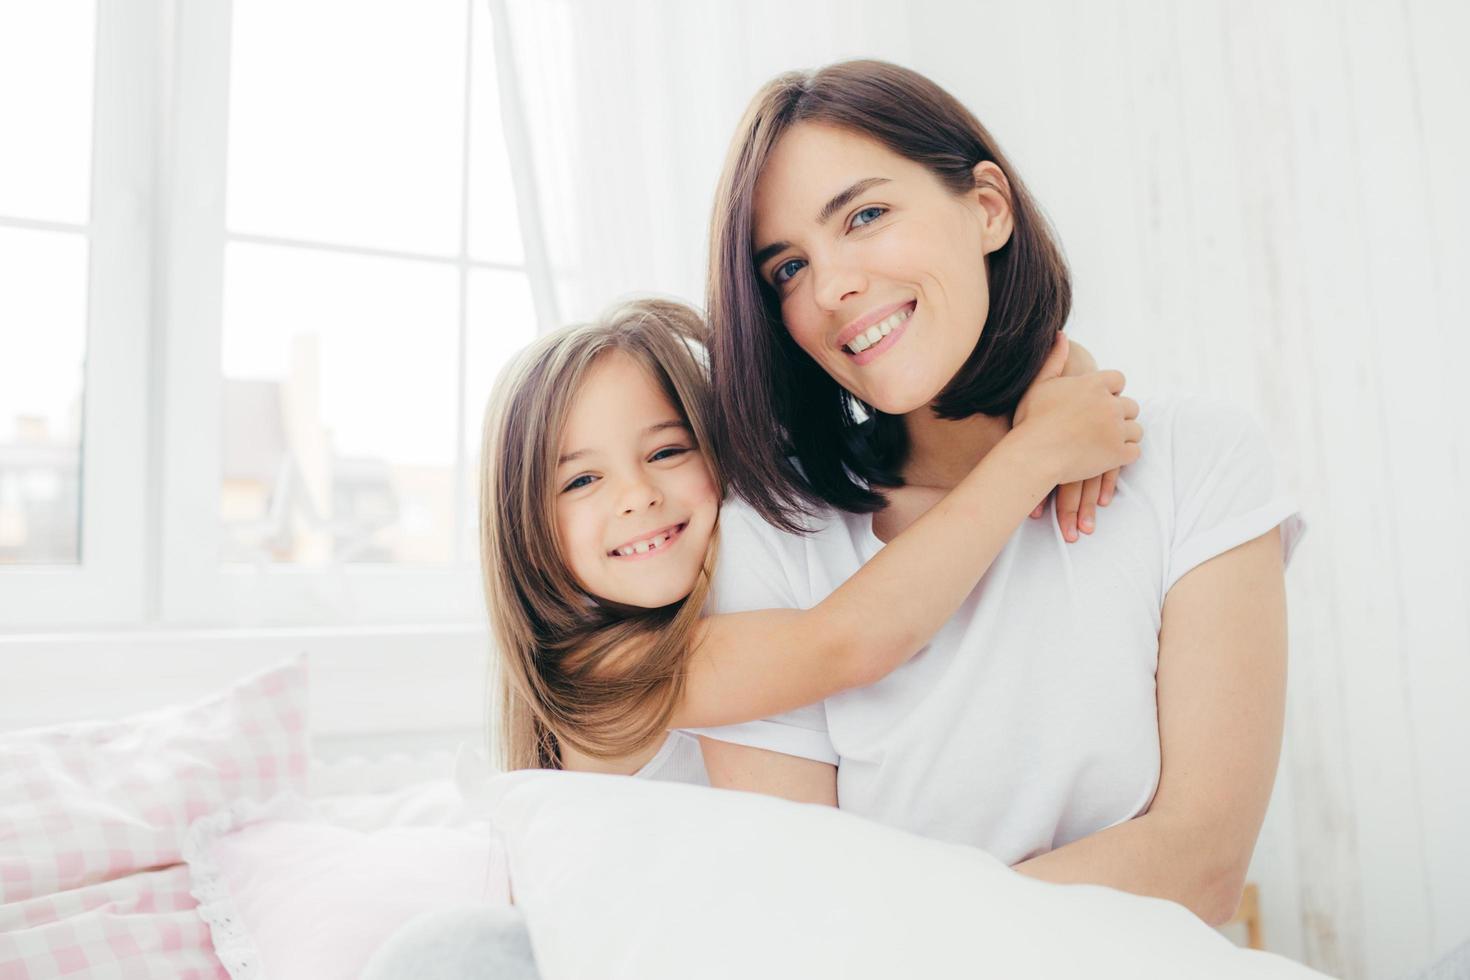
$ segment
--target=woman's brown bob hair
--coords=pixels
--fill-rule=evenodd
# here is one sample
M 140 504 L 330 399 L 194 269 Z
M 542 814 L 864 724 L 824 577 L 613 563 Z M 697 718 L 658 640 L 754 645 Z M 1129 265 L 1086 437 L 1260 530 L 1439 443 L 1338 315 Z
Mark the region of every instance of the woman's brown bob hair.
M 600 758 L 623 758 L 662 737 L 683 690 L 685 668 L 708 591 L 716 544 L 713 537 L 699 578 L 688 598 L 661 609 L 612 608 L 581 588 L 561 555 L 555 523 L 555 473 L 560 439 L 573 401 L 594 361 L 608 352 L 619 351 L 642 363 L 687 424 L 722 497 L 724 484 L 710 448 L 709 388 L 696 352 L 708 342 L 704 323 L 693 309 L 678 303 L 649 298 L 620 305 L 593 324 L 562 329 L 533 343 L 501 372 L 488 405 L 483 429 L 480 528 L 483 583 L 497 658 L 493 684 L 499 717 L 498 761 L 504 769 L 561 768 L 561 744 Z
M 733 488 L 773 525 L 801 532 L 804 517 L 827 505 L 854 512 L 871 512 L 884 506 L 883 497 L 869 487 L 899 486 L 908 448 L 903 421 L 863 405 L 863 421 L 851 396 L 793 342 L 783 324 L 778 296 L 760 278 L 753 259 L 754 193 L 758 178 L 782 134 L 799 123 L 816 122 L 842 127 L 872 138 L 895 153 L 923 165 L 957 196 L 975 189 L 975 165 L 991 160 L 1007 175 L 1014 222 L 1010 241 L 984 259 L 990 287 L 989 316 L 974 351 L 931 406 L 939 418 L 958 419 L 977 414 L 1010 415 L 1040 368 L 1070 313 L 1071 289 L 1068 270 L 1046 222 L 1024 184 L 980 122 L 948 92 L 915 71 L 880 61 L 852 61 L 779 76 L 757 92 L 735 134 L 719 184 L 712 217 L 707 305 L 712 335 L 711 372 L 722 456 Z

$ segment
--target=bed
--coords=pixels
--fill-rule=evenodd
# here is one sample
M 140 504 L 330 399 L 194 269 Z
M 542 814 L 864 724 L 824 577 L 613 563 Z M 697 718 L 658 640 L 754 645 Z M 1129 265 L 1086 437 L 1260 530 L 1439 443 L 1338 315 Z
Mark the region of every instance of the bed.
M 385 941 L 412 919 L 460 908 L 510 909 L 525 922 L 542 980 L 660 980 L 668 978 L 967 976 L 1304 977 L 1318 975 L 1272 954 L 1238 949 L 1179 906 L 1097 887 L 1047 885 L 1019 876 L 983 852 L 918 837 L 838 811 L 751 794 L 614 776 L 553 772 L 496 773 L 474 743 L 424 752 L 322 759 L 311 754 L 304 657 L 249 675 L 213 697 L 136 716 L 0 734 L 0 980 L 59 977 L 317 980 L 357 976 Z

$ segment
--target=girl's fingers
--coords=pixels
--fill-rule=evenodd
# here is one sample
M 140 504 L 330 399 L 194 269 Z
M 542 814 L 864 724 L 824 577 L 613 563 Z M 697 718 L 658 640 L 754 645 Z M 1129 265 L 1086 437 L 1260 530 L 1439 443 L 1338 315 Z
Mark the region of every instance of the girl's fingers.
M 1143 436 L 1143 428 L 1138 422 L 1129 420 L 1123 423 L 1124 435 L 1124 441 L 1128 442 L 1141 443 Z
M 1113 469 L 1102 475 L 1098 501 L 1100 506 L 1107 506 L 1114 496 L 1119 470 Z
M 1091 534 L 1095 526 L 1095 510 L 1099 495 L 1101 483 L 1101 477 L 1094 477 L 1086 480 L 1082 485 L 1078 518 L 1078 527 L 1084 533 Z
M 1066 542 L 1075 542 L 1078 538 L 1077 519 L 1082 489 L 1082 482 L 1073 482 L 1058 488 L 1056 501 L 1057 523 Z
M 1110 392 L 1115 395 L 1119 395 L 1126 386 L 1126 379 L 1124 375 L 1121 371 L 1114 370 L 1099 371 L 1097 375 L 1102 381 Z
M 1044 514 L 1045 499 L 1042 502 L 1038 503 L 1029 516 L 1033 519 L 1038 519 Z

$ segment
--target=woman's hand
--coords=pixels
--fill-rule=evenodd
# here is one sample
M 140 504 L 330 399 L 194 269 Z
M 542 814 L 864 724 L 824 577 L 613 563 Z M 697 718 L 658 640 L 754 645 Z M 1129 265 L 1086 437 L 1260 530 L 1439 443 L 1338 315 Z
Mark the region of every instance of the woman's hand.
M 1057 503 L 1056 510 L 1058 525 L 1066 542 L 1077 541 L 1079 529 L 1084 533 L 1092 534 L 1095 526 L 1096 507 L 1108 505 L 1114 495 L 1120 469 L 1114 468 L 1100 475 L 1060 486 L 1055 491 Z M 1079 343 L 1071 340 L 1062 377 L 1073 377 L 1095 372 L 1098 365 L 1088 350 Z M 1029 391 L 1018 407 L 1012 423 L 1019 426 L 1028 408 Z M 1044 498 L 1031 513 L 1030 518 L 1037 519 L 1044 515 L 1046 502 Z

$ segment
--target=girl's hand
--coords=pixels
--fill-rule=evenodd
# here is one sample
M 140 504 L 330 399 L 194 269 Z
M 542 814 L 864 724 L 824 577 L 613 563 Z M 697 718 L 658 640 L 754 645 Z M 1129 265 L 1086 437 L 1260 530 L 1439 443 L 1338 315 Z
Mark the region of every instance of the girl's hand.
M 1036 419 L 1040 410 L 1058 411 L 1069 401 L 1082 412 L 1066 422 L 1060 415 L 1051 421 L 1061 433 L 1070 425 L 1080 439 L 1069 459 L 1065 450 L 1058 460 L 1064 467 L 1082 465 L 1084 471 L 1076 479 L 1062 480 L 1057 492 L 1057 521 L 1066 541 L 1077 541 L 1079 524 L 1084 532 L 1091 533 L 1097 504 L 1106 506 L 1114 494 L 1119 467 L 1136 459 L 1142 431 L 1135 420 L 1138 410 L 1136 402 L 1120 395 L 1125 381 L 1119 372 L 1094 372 L 1095 363 L 1088 352 L 1059 335 L 1057 345 L 1015 412 L 1014 424 L 1017 429 L 1028 419 Z M 1090 470 L 1085 462 L 1105 458 L 1108 451 L 1114 452 L 1123 462 L 1104 469 Z M 1102 427 L 1089 426 L 1085 406 L 1090 406 Z M 1044 499 L 1031 514 L 1035 518 L 1044 512 Z M 1080 387 L 1083 380 L 1092 385 L 1091 390 Z M 1102 441 L 1086 444 L 1088 438 Z
M 1056 518 L 1065 540 L 1069 542 L 1077 540 L 1079 530 L 1090 535 L 1095 527 L 1096 506 L 1107 506 L 1115 492 L 1119 469 L 1115 468 L 1099 476 L 1066 484 L 1056 489 Z M 1079 376 L 1096 371 L 1099 367 L 1090 352 L 1078 342 L 1070 342 L 1066 362 L 1061 376 L 1069 377 Z M 1045 499 L 1030 514 L 1033 519 L 1041 518 L 1045 512 Z M 1019 423 L 1021 411 L 1018 407 L 1016 422 Z

